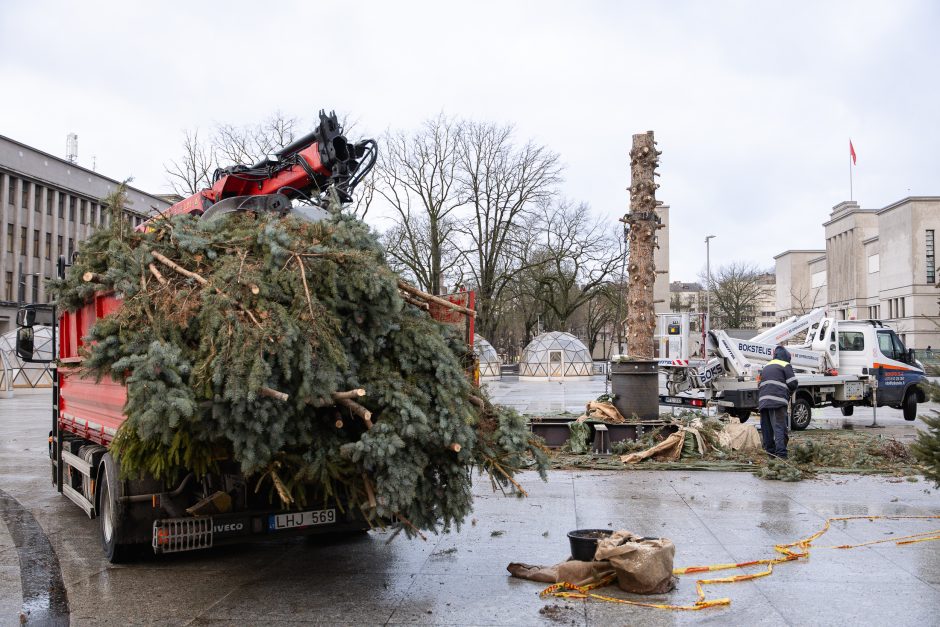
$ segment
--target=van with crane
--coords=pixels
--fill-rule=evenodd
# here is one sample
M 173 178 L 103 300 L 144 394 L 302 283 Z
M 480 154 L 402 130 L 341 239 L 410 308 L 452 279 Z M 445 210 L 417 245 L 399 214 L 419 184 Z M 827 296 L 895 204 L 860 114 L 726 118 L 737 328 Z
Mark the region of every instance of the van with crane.
M 852 415 L 856 406 L 890 407 L 902 410 L 905 420 L 914 421 L 917 415 L 917 404 L 927 401 L 922 383 L 926 382 L 924 368 L 893 330 L 878 320 L 839 320 L 827 316 L 825 309 L 820 308 L 802 316 L 794 316 L 748 340 L 733 338 L 722 329 L 708 331 L 704 358 L 681 363 L 674 359 L 661 359 L 659 368 L 666 382 L 660 400 L 663 405 L 694 407 L 717 406 L 744 422 L 758 407 L 758 387 L 761 368 L 772 359 L 775 345 L 784 345 L 791 354 L 791 363 L 798 380 L 798 386 L 791 398 L 791 424 L 793 429 L 802 430 L 809 426 L 813 407 L 838 406 L 846 417 Z M 788 341 L 802 335 L 802 342 L 790 345 Z

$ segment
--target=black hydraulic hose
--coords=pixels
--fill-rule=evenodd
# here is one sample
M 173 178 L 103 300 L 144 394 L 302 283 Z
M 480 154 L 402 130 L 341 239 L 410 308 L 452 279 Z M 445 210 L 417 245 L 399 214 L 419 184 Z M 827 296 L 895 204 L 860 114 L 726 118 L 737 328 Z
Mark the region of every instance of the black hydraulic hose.
M 181 494 L 189 482 L 194 476 L 192 472 L 186 475 L 177 488 L 170 492 L 155 493 L 139 495 L 123 496 L 119 500 L 123 502 L 129 502 L 134 503 L 152 501 L 155 496 L 164 496 L 175 497 Z

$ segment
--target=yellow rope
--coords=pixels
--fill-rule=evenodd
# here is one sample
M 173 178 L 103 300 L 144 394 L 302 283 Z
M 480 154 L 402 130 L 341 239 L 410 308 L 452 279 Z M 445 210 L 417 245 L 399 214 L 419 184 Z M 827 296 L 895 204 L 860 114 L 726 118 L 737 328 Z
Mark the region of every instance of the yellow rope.
M 887 539 L 875 540 L 855 544 L 820 547 L 813 546 L 813 542 L 830 530 L 832 522 L 860 520 L 940 520 L 940 515 L 896 516 L 887 515 L 881 516 L 859 515 L 828 518 L 822 528 L 814 534 L 791 543 L 774 545 L 774 549 L 782 557 L 761 559 L 743 562 L 706 565 L 673 569 L 673 575 L 681 575 L 743 568 L 763 564 L 767 569 L 758 572 L 719 578 L 696 580 L 697 599 L 692 605 L 680 605 L 635 601 L 597 594 L 590 591 L 614 583 L 616 575 L 609 575 L 598 581 L 580 586 L 565 582 L 553 584 L 541 591 L 540 597 L 551 596 L 568 599 L 589 599 L 635 606 L 678 611 L 696 611 L 711 607 L 726 606 L 731 604 L 730 598 L 706 599 L 704 586 L 712 584 L 726 584 L 752 580 L 772 575 L 774 565 L 809 558 L 811 548 L 824 549 L 849 549 L 883 543 L 892 542 L 899 546 L 929 541 L 940 540 L 940 529 Z

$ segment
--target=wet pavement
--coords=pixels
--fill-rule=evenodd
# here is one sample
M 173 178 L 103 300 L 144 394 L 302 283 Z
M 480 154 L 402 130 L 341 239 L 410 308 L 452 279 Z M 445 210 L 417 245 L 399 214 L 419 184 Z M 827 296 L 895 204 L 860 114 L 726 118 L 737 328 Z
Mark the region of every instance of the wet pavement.
M 51 488 L 46 450 L 49 392 L 17 392 L 16 399 L 0 399 L 0 489 L 34 519 L 32 534 L 46 538 L 58 561 L 71 624 L 268 624 L 311 623 L 345 625 L 415 624 L 468 625 L 596 625 L 697 623 L 791 625 L 890 624 L 927 625 L 940 623 L 940 541 L 897 546 L 893 542 L 846 550 L 816 548 L 808 561 L 778 565 L 772 576 L 744 583 L 708 586 L 708 598 L 730 597 L 731 606 L 694 612 L 675 612 L 602 603 L 538 598 L 542 584 L 508 578 L 505 568 L 510 561 L 550 564 L 568 557 L 567 530 L 607 526 L 672 539 L 677 546 L 676 566 L 734 562 L 773 556 L 772 545 L 814 534 L 831 515 L 940 515 L 940 494 L 925 482 L 883 477 L 833 476 L 796 483 L 764 481 L 745 473 L 624 471 L 552 472 L 546 484 L 528 472 L 521 481 L 531 495 L 526 500 L 493 495 L 486 481 L 477 482 L 475 511 L 458 532 L 413 541 L 375 532 L 348 540 L 284 539 L 153 559 L 132 565 L 110 566 L 102 557 L 96 522 Z M 0 625 L 18 624 L 25 593 L 34 595 L 36 574 L 20 562 L 21 534 L 0 523 Z M 940 528 L 940 520 L 838 522 L 816 544 L 828 546 L 891 538 Z M 614 589 L 604 590 L 615 596 L 687 604 L 695 599 L 694 576 L 683 576 L 675 593 L 651 597 L 630 597 Z M 41 624 L 42 599 L 30 598 L 32 623 Z M 46 605 L 55 604 L 53 587 Z

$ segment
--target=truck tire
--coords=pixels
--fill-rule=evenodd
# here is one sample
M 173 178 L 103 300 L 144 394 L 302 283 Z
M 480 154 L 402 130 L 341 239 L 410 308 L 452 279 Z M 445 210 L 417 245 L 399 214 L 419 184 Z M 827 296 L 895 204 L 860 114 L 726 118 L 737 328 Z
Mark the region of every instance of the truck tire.
M 738 419 L 741 424 L 747 422 L 751 414 L 751 410 L 741 409 L 735 409 L 730 411 L 730 414 L 734 417 Z
M 806 429 L 810 423 L 812 415 L 812 404 L 804 397 L 798 397 L 793 402 L 791 408 L 791 426 L 793 430 L 798 431 Z
M 917 416 L 917 395 L 914 390 L 909 390 L 904 398 L 902 406 L 903 416 L 906 421 L 914 421 Z
M 123 485 L 119 478 L 119 470 L 110 453 L 106 453 L 102 458 L 100 465 L 97 509 L 100 526 L 102 545 L 106 558 L 112 563 L 123 563 L 131 561 L 139 556 L 141 552 L 141 545 L 125 542 L 121 539 L 127 535 L 127 527 L 129 522 L 126 509 L 120 498 L 123 494 Z
M 848 417 L 853 415 L 854 413 L 854 406 L 850 405 L 845 405 L 840 408 L 841 410 L 842 415 Z

